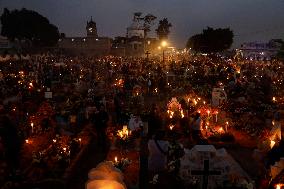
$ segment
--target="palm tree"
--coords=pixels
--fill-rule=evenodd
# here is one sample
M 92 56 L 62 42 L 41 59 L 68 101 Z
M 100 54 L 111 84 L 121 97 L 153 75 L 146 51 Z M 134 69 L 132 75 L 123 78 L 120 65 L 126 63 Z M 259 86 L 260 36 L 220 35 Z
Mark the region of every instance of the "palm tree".
M 169 28 L 173 26 L 172 25 L 171 22 L 170 24 L 167 18 L 165 18 L 159 21 L 158 29 L 157 27 L 156 31 L 157 35 L 160 40 L 162 40 L 167 39 L 170 32 Z

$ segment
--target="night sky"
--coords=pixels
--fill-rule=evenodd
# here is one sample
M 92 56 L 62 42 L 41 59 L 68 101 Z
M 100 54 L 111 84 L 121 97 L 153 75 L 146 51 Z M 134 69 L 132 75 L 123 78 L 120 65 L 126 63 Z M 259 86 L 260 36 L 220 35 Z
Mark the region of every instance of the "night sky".
M 105 36 L 114 37 L 119 35 L 124 36 L 126 32 L 126 28 L 130 23 L 134 12 L 150 13 L 158 17 L 157 21 L 162 18 L 167 17 L 172 24 L 170 39 L 173 46 L 184 47 L 186 42 L 189 37 L 200 32 L 208 26 L 214 27 L 229 27 L 235 32 L 234 47 L 237 47 L 241 42 L 256 41 L 266 41 L 273 38 L 280 38 L 284 39 L 284 0 L 0 0 L 1 15 L 4 7 L 11 9 L 24 7 L 38 12 L 49 19 L 50 22 L 58 26 L 60 32 L 64 32 L 68 36 L 85 36 L 85 30 L 86 22 L 92 15 L 97 24 L 99 36 Z M 156 29 L 155 25 L 152 30 Z

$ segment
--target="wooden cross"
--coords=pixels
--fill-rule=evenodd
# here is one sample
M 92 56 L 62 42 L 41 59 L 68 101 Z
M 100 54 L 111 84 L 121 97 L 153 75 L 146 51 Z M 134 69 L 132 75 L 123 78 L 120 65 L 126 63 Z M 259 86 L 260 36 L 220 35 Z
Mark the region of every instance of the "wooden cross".
M 203 175 L 203 178 L 202 189 L 207 189 L 208 183 L 208 177 L 211 175 L 221 175 L 221 171 L 210 171 L 209 168 L 209 160 L 204 160 L 204 166 L 203 170 L 191 170 L 191 175 Z
M 145 55 L 146 53 L 146 58 L 148 59 L 150 54 L 152 54 L 148 51 L 146 51 Z

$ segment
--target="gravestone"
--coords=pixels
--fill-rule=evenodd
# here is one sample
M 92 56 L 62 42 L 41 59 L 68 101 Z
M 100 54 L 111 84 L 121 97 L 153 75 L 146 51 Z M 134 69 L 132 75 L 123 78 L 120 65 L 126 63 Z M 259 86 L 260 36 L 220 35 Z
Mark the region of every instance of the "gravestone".
M 240 184 L 244 179 L 250 181 L 251 181 L 250 177 L 247 174 L 231 156 L 227 152 L 224 148 L 218 150 L 212 145 L 197 145 L 190 149 L 186 149 L 185 154 L 181 159 L 180 173 L 179 171 L 180 176 L 186 185 L 189 185 L 195 181 L 198 188 L 207 189 L 213 189 L 223 185 L 225 183 L 233 183 L 232 178 Z
M 225 91 L 224 92 L 224 88 L 220 87 L 221 88 L 213 88 L 212 95 L 212 105 L 215 106 L 215 107 L 220 105 L 227 101 L 227 95 Z
M 52 99 L 52 91 L 51 93 L 50 88 L 47 88 L 47 90 L 44 95 L 46 99 Z

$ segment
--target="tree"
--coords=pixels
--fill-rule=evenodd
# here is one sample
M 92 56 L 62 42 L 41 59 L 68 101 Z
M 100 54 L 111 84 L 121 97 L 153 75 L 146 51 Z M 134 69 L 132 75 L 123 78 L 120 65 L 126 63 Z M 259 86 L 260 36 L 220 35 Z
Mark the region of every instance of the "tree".
M 151 14 L 147 14 L 143 19 L 144 19 L 144 22 L 143 27 L 144 25 L 145 39 L 147 35 L 151 30 L 151 25 L 152 27 L 154 20 L 158 17 L 155 17 L 155 16 Z
M 187 48 L 190 48 L 196 52 L 209 53 L 219 52 L 230 48 L 233 42 L 233 31 L 230 30 L 230 28 L 226 28 L 222 29 L 222 28 L 215 29 L 208 27 L 207 29 L 203 30 L 203 33 L 194 35 L 195 36 L 190 37 L 186 44 Z
M 140 12 L 135 12 L 134 15 L 134 19 L 137 18 L 135 19 L 142 20 L 144 22 L 143 25 L 144 32 L 145 34 L 145 39 L 147 35 L 151 30 L 151 27 L 154 23 L 154 21 L 157 17 L 151 14 L 147 14 L 146 16 L 142 17 L 142 13 Z
M 56 44 L 59 38 L 58 28 L 49 22 L 47 18 L 44 17 L 38 13 L 34 11 L 28 10 L 24 8 L 20 10 L 15 10 L 9 11 L 6 7 L 3 13 L 0 18 L 2 26 L 1 34 L 7 37 L 14 42 L 15 39 L 22 40 L 31 40 L 34 45 L 39 46 L 51 46 Z
M 282 40 L 277 41 L 281 44 L 281 47 L 278 53 L 277 54 L 277 58 L 282 59 L 280 60 L 284 60 L 284 41 Z
M 171 22 L 170 24 L 167 18 L 165 18 L 159 21 L 158 29 L 157 27 L 156 31 L 157 35 L 160 40 L 167 39 L 170 32 L 169 28 L 173 26 L 172 25 Z

